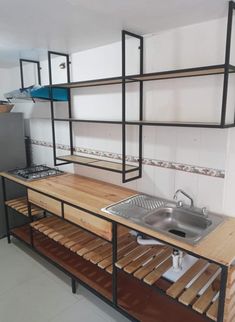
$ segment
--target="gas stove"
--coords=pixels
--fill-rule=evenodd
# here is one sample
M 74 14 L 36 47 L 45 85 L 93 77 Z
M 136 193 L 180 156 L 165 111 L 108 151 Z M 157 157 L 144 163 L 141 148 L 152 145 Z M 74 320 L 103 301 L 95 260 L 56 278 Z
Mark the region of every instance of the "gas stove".
M 26 168 L 18 168 L 11 170 L 10 170 L 7 172 L 14 176 L 27 181 L 31 181 L 45 178 L 47 177 L 60 175 L 64 173 L 64 172 L 59 170 L 55 168 L 51 168 L 47 166 L 43 165 L 37 165 Z

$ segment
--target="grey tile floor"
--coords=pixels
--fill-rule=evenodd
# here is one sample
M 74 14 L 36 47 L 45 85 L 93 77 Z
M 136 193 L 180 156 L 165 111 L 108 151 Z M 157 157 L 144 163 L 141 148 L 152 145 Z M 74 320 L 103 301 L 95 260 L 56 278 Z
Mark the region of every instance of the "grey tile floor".
M 0 322 L 112 322 L 116 321 L 121 322 L 125 322 L 129 321 L 79 284 L 76 295 L 71 293 L 70 279 L 64 274 L 45 261 L 40 257 L 14 238 L 13 244 L 8 245 L 6 239 L 0 239 Z

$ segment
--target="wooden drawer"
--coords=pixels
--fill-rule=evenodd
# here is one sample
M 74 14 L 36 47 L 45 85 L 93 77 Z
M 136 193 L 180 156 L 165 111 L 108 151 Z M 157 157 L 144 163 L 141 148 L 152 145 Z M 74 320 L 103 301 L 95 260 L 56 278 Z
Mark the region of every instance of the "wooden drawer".
M 62 215 L 61 206 L 61 202 L 58 201 L 52 198 L 46 196 L 40 193 L 30 190 L 28 190 L 28 197 L 29 201 L 38 206 L 52 213 L 61 217 Z
M 95 216 L 75 208 L 71 206 L 65 204 L 64 207 L 64 218 L 98 235 L 110 241 L 111 241 L 112 237 L 112 224 L 109 222 L 103 219 L 101 219 Z

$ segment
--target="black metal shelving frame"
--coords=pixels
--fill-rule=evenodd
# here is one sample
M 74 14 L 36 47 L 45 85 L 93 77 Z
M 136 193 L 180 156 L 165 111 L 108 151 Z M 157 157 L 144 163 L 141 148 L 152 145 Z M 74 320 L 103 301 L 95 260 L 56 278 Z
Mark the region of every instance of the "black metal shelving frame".
M 228 11 L 225 57 L 225 64 L 183 69 L 149 73 L 144 73 L 143 68 L 143 49 L 144 41 L 142 36 L 123 30 L 122 33 L 122 76 L 116 77 L 89 80 L 85 81 L 71 82 L 70 79 L 69 55 L 55 52 L 48 52 L 50 89 L 52 95 L 53 88 L 67 88 L 69 100 L 68 103 L 68 118 L 56 118 L 54 115 L 54 103 L 51 99 L 51 114 L 52 130 L 53 146 L 54 164 L 58 166 L 64 164 L 75 163 L 105 170 L 121 173 L 123 183 L 141 178 L 142 174 L 142 164 L 143 126 L 193 127 L 196 128 L 214 128 L 222 129 L 235 127 L 235 114 L 233 123 L 226 123 L 227 100 L 228 94 L 229 74 L 235 73 L 235 66 L 230 63 L 231 42 L 232 32 L 233 12 L 235 8 L 235 3 L 230 0 Z M 157 81 L 169 79 L 204 76 L 210 76 L 212 75 L 223 75 L 223 83 L 222 100 L 220 122 L 169 122 L 147 121 L 143 119 L 143 86 L 145 81 Z M 70 155 L 74 155 L 73 140 L 73 123 L 94 123 L 122 125 L 122 165 L 121 169 L 115 169 L 97 165 L 93 162 L 89 163 L 80 162 L 75 160 L 66 161 L 62 158 L 57 156 L 56 151 L 55 122 L 69 122 L 70 144 Z M 72 116 L 71 99 L 71 90 L 75 88 L 80 88 L 98 86 L 114 85 L 118 84 L 122 86 L 122 120 L 104 120 L 74 119 Z M 138 126 L 139 131 L 138 140 L 139 147 L 138 156 L 138 166 L 134 167 L 130 170 L 126 170 L 126 127 L 131 125 Z M 140 43 L 139 47 L 140 61 L 139 74 L 131 75 L 126 75 L 126 37 L 132 37 L 138 39 Z M 139 82 L 139 120 L 126 120 L 126 84 Z M 52 79 L 51 55 L 65 56 L 67 64 L 67 83 L 59 84 L 53 84 Z M 138 173 L 137 175 L 127 178 L 127 174 L 131 172 Z
M 9 219 L 8 208 L 6 204 L 7 199 L 6 182 L 12 180 L 8 178 L 2 177 L 3 200 L 5 207 L 5 218 L 8 243 L 11 243 L 11 236 L 17 238 L 37 253 L 62 271 L 71 278 L 72 293 L 76 293 L 76 282 L 80 283 L 89 290 L 115 309 L 121 313 L 132 321 L 139 321 L 123 308 L 119 305 L 117 293 L 118 285 L 118 272 L 126 273 L 121 269 L 117 268 L 116 263 L 118 258 L 117 253 L 118 249 L 117 240 L 117 228 L 119 224 L 114 220 L 103 216 L 97 213 L 75 205 L 46 193 L 30 187 L 27 189 L 27 198 L 28 206 L 29 222 L 33 222 L 34 219 L 32 215 L 31 208 L 34 204 L 28 199 L 28 189 L 33 191 L 38 192 L 44 196 L 49 197 L 61 203 L 62 216 L 60 217 L 57 215 L 40 206 L 41 209 L 48 213 L 57 217 L 58 218 L 85 230 L 82 226 L 69 221 L 64 218 L 64 205 L 68 205 L 92 215 L 105 220 L 112 224 L 112 237 L 111 241 L 105 240 L 111 243 L 112 247 L 112 264 L 113 268 L 112 277 L 112 300 L 108 299 L 102 294 L 72 274 L 58 263 L 38 250 L 34 245 L 34 240 L 33 227 L 30 225 L 30 244 L 29 244 L 12 231 L 9 225 Z M 226 289 L 228 277 L 228 268 L 227 266 L 184 249 L 177 246 L 177 248 L 188 254 L 193 256 L 199 259 L 200 258 L 207 260 L 209 263 L 213 263 L 217 265 L 221 268 L 221 274 L 220 289 L 217 322 L 224 322 L 224 311 L 226 295 Z M 176 302 L 180 305 L 184 305 L 168 295 L 165 292 L 155 285 L 146 285 L 151 289 L 168 298 L 173 302 Z M 146 236 L 170 246 L 174 248 L 174 245 L 165 241 L 153 237 L 149 235 L 145 234 Z M 202 315 L 194 311 L 192 307 L 188 305 L 188 309 L 192 310 L 196 314 Z M 203 315 L 208 321 L 213 321 L 204 314 Z M 129 229 L 131 228 L 126 225 L 122 224 L 120 225 Z M 94 232 L 88 231 L 96 236 L 97 236 Z M 135 278 L 133 276 L 127 275 L 131 278 Z M 140 231 L 136 230 L 138 233 L 142 233 Z M 19 183 L 17 184 L 21 185 L 23 184 Z
M 140 74 L 143 74 L 143 37 L 127 31 L 122 31 L 122 77 L 114 78 L 112 79 L 108 78 L 102 80 L 102 84 L 98 85 L 107 85 L 111 82 L 113 84 L 117 84 L 117 78 L 118 80 L 118 84 L 122 84 L 122 120 L 118 121 L 112 121 L 84 120 L 74 119 L 72 116 L 71 89 L 77 88 L 73 86 L 68 86 L 71 84 L 70 79 L 70 66 L 69 55 L 52 51 L 48 51 L 49 81 L 50 96 L 52 99 L 52 94 L 53 88 L 66 88 L 68 92 L 68 118 L 55 118 L 54 101 L 50 99 L 51 113 L 52 134 L 53 148 L 53 154 L 54 164 L 57 166 L 73 163 L 110 171 L 122 174 L 122 182 L 128 182 L 142 177 L 142 125 L 139 126 L 139 131 L 138 140 L 139 144 L 138 159 L 138 166 L 127 164 L 126 159 L 126 115 L 126 84 L 132 82 L 139 82 L 139 121 L 143 121 L 143 84 L 142 80 L 138 81 L 130 80 L 126 75 L 126 38 L 127 36 L 139 39 L 139 52 L 140 57 L 139 66 Z M 100 162 L 107 162 L 111 165 L 110 167 L 96 163 L 97 158 L 90 158 L 91 162 L 86 163 L 76 160 L 76 155 L 74 155 L 73 136 L 73 123 L 78 122 L 113 124 L 117 124 L 122 125 L 122 161 L 119 165 L 116 161 L 108 161 L 103 159 L 99 159 Z M 69 122 L 70 156 L 74 156 L 73 160 L 66 160 L 67 156 L 57 156 L 56 149 L 56 122 L 62 122 Z M 52 57 L 53 55 L 65 57 L 67 68 L 67 87 L 63 84 L 53 84 L 52 75 Z M 137 175 L 127 177 L 131 173 L 137 173 Z M 114 168 L 116 164 L 118 168 Z M 95 86 L 93 81 L 93 86 Z M 90 157 L 82 156 L 88 158 Z

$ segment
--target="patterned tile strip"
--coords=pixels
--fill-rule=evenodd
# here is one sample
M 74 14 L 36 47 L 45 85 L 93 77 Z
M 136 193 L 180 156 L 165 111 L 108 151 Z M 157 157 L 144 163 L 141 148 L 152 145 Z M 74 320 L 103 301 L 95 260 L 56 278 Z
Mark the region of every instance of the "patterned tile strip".
M 225 178 L 225 171 L 221 169 L 217 169 L 186 164 L 169 161 L 157 160 L 155 159 L 143 158 L 143 164 L 163 168 L 176 170 L 181 171 L 213 177 L 221 178 Z M 122 158 L 121 154 L 102 151 L 78 147 L 74 147 L 74 152 L 87 154 L 92 155 L 98 157 L 103 157 L 117 160 L 121 160 Z M 52 148 L 53 147 L 52 143 L 33 139 L 31 139 L 31 144 L 41 146 L 48 147 Z M 68 145 L 58 144 L 57 143 L 56 148 L 62 150 L 69 151 L 70 147 Z M 127 156 L 126 161 L 138 163 L 138 157 L 134 156 Z

